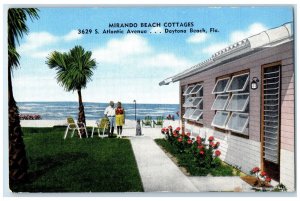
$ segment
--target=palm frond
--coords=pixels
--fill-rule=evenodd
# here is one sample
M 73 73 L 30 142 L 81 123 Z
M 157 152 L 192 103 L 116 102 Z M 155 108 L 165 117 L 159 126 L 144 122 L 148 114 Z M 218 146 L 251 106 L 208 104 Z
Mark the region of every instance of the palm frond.
M 15 67 L 16 68 L 19 64 L 19 60 L 20 56 L 14 47 L 10 46 L 8 48 L 8 65 L 10 69 Z
M 93 71 L 96 67 L 96 61 L 93 59 L 91 59 L 93 53 L 89 51 L 85 51 L 83 47 L 79 46 L 75 46 L 75 47 L 71 49 L 68 53 L 60 53 L 56 51 L 52 52 L 47 59 L 46 63 L 49 67 L 49 68 L 57 70 L 56 78 L 58 83 L 67 91 L 72 91 L 79 90 L 86 87 L 87 83 L 92 80 Z
M 19 38 L 22 38 L 24 34 L 27 34 L 29 30 L 26 24 L 27 16 L 29 16 L 31 20 L 40 18 L 39 17 L 38 12 L 39 10 L 35 8 L 10 8 L 8 11 L 8 55 L 9 65 L 8 67 L 10 71 L 15 67 L 19 66 L 19 61 L 20 55 L 17 53 L 16 48 L 16 43 L 19 44 Z
M 39 19 L 39 15 L 38 14 L 39 10 L 35 8 L 10 8 L 8 11 L 8 44 L 12 46 L 12 47 L 16 47 L 16 43 L 20 44 L 19 43 L 19 39 L 23 37 L 23 34 L 27 34 L 29 30 L 26 24 L 27 16 L 33 21 L 35 19 Z

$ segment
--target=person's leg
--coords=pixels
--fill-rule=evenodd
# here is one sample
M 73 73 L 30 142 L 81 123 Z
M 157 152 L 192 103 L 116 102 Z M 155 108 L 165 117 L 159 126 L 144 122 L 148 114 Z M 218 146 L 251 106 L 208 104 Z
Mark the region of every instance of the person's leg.
M 109 126 L 108 137 L 112 136 L 111 135 L 111 133 L 113 125 L 112 121 L 112 117 L 108 117 L 109 122 Z
M 114 132 L 115 118 L 113 117 L 111 117 L 111 126 L 112 124 L 111 129 L 111 137 L 113 137 Z
M 117 137 L 118 139 L 120 134 L 119 121 L 119 115 L 116 115 L 116 119 L 117 133 Z

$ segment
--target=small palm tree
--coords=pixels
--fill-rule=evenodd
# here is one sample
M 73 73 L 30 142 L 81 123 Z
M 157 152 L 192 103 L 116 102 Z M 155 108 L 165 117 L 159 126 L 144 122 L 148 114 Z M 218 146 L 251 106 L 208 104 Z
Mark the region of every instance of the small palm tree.
M 24 34 L 28 34 L 28 28 L 26 25 L 27 16 L 29 16 L 31 20 L 39 18 L 38 13 L 39 10 L 34 8 L 12 8 L 8 10 L 8 85 L 9 123 L 9 182 L 10 188 L 14 191 L 16 184 L 24 181 L 27 177 L 28 163 L 26 155 L 25 147 L 22 136 L 23 135 L 20 124 L 19 111 L 15 100 L 13 94 L 12 80 L 11 78 L 13 69 L 19 66 L 19 60 L 20 56 L 16 50 L 16 44 L 19 44 L 19 38 L 22 38 Z
M 78 95 L 79 109 L 78 118 L 78 122 L 86 123 L 81 91 L 82 88 L 86 88 L 87 83 L 92 80 L 93 71 L 96 67 L 96 61 L 90 57 L 92 57 L 92 51 L 85 51 L 83 47 L 79 46 L 76 46 L 67 53 L 62 53 L 55 51 L 51 53 L 46 62 L 50 69 L 54 69 L 57 70 L 57 74 L 56 78 L 58 83 L 67 91 L 77 91 Z M 84 132 L 84 130 L 81 131 Z

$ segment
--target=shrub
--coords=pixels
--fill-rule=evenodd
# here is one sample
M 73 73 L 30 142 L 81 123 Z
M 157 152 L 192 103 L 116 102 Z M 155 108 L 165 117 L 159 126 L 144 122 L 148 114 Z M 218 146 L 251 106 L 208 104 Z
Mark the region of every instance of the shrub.
M 217 150 L 220 144 L 219 142 L 214 143 L 214 138 L 215 137 L 211 136 L 208 138 L 208 142 L 206 142 L 206 139 L 199 136 L 198 135 L 195 142 L 191 138 L 191 134 L 189 133 L 184 134 L 184 133 L 180 134 L 180 128 L 178 127 L 174 131 L 170 125 L 168 128 L 162 128 L 162 134 L 164 134 L 169 143 L 175 147 L 178 153 L 182 153 L 184 152 L 193 155 L 195 161 L 197 165 L 197 168 L 206 169 L 214 168 L 220 166 L 221 162 L 218 158 L 221 154 L 221 151 Z

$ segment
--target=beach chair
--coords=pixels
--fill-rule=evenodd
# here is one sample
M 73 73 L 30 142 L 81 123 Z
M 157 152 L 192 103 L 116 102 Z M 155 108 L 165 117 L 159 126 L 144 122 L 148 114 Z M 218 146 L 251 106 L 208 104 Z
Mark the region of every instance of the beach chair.
M 101 138 L 108 137 L 109 130 L 110 126 L 110 123 L 108 118 L 103 118 L 97 121 L 96 122 L 96 126 L 93 127 L 92 131 L 91 138 L 93 138 L 93 136 L 95 128 L 97 129 L 98 133 L 98 137 L 103 137 Z M 102 132 L 102 136 L 101 134 Z
M 72 117 L 68 117 L 67 120 L 68 125 L 67 126 L 64 137 L 65 140 L 67 136 L 69 130 L 73 130 L 72 131 L 71 137 L 73 137 L 76 129 L 78 132 L 79 137 L 82 138 L 82 136 L 80 130 L 85 130 L 87 136 L 88 138 L 88 134 L 85 124 L 80 122 L 76 123 Z M 79 124 L 83 126 L 81 128 L 79 125 Z
M 143 121 L 142 119 L 142 124 L 143 128 L 144 126 L 148 126 L 152 127 L 152 117 L 148 116 L 147 115 Z
M 160 117 L 157 117 L 156 121 L 153 120 L 153 127 L 158 126 L 163 127 L 164 118 L 162 116 L 158 116 Z

